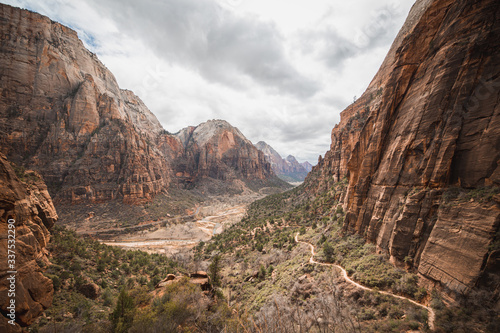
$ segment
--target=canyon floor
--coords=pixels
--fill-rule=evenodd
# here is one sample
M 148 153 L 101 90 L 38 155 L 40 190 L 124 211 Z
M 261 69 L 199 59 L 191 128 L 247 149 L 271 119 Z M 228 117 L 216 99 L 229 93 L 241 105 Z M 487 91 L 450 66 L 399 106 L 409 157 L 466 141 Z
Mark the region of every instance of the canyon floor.
M 205 242 L 211 239 L 215 234 L 219 234 L 229 226 L 240 221 L 244 215 L 248 204 L 242 204 L 234 206 L 228 203 L 219 203 L 219 204 L 208 206 L 197 207 L 198 213 L 194 214 L 195 221 L 175 224 L 170 224 L 164 225 L 164 222 L 156 222 L 152 224 L 150 229 L 119 235 L 115 239 L 102 241 L 105 245 L 116 246 L 126 249 L 138 249 L 152 253 L 161 253 L 169 255 L 174 255 L 185 250 L 190 250 L 200 242 Z
M 197 202 L 192 206 L 185 209 L 183 214 L 169 214 L 155 221 L 143 221 L 133 225 L 123 223 L 119 216 L 112 221 L 95 220 L 92 213 L 78 223 L 74 220 L 65 224 L 71 229 L 77 232 L 77 234 L 99 240 L 101 243 L 126 249 L 140 250 L 152 253 L 158 253 L 170 256 L 182 257 L 189 254 L 192 248 L 201 242 L 207 242 L 215 235 L 220 233 L 242 219 L 246 212 L 248 205 L 256 200 L 263 198 L 264 194 L 249 191 L 239 195 L 210 197 L 201 202 Z

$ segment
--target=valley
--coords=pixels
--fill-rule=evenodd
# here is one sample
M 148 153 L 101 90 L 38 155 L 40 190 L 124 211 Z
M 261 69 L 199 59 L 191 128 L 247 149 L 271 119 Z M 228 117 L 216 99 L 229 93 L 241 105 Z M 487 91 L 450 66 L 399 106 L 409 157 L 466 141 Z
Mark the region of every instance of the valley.
M 275 23 L 256 29 L 261 22 L 247 17 L 240 20 L 211 1 L 202 2 L 217 13 L 217 24 L 229 23 L 238 38 L 199 28 L 200 40 L 217 45 L 207 54 L 197 47 L 205 66 L 190 72 L 207 76 L 216 83 L 219 75 L 229 82 L 244 67 L 245 80 L 225 87 L 227 96 L 245 96 L 231 115 L 254 126 L 246 127 L 256 144 L 226 120 L 210 118 L 231 107 L 222 96 L 211 96 L 218 89 L 202 89 L 189 79 L 188 90 L 207 95 L 186 105 L 197 105 L 193 114 L 207 107 L 210 117 L 172 133 L 162 124 L 184 116 L 185 105 L 177 105 L 166 88 L 158 116 L 132 91 L 120 88 L 116 77 L 87 46 L 103 47 L 95 40 L 36 12 L 0 3 L 0 239 L 0 331 L 11 333 L 147 333 L 166 332 L 325 333 L 380 332 L 495 333 L 500 331 L 500 37 L 500 2 L 496 0 L 416 0 L 379 69 L 363 94 L 349 105 L 338 104 L 334 96 L 304 90 L 306 81 L 294 67 L 265 61 L 263 68 L 251 53 L 232 52 L 227 44 L 256 45 L 259 54 L 285 59 L 280 47 L 268 48 L 255 32 L 273 29 Z M 337 124 L 328 124 L 330 147 L 314 166 L 289 155 L 285 158 L 262 139 L 272 138 L 281 147 L 296 148 L 308 155 L 323 144 L 307 138 L 324 124 L 308 122 L 315 112 L 340 106 L 344 108 Z M 266 96 L 266 92 L 294 105 L 295 115 L 265 107 L 267 115 L 261 119 L 260 109 L 246 115 L 246 100 Z M 306 36 L 320 38 L 324 43 L 309 42 L 311 46 L 342 44 L 341 37 L 313 30 Z M 180 56 L 188 65 L 200 60 L 181 48 Z M 268 41 L 276 42 L 285 36 L 273 33 Z M 322 99 L 321 109 L 307 103 Z M 240 60 L 226 67 L 230 57 Z M 259 81 L 261 86 L 244 86 Z
M 239 222 L 246 212 L 247 204 L 230 207 L 226 204 L 221 205 L 198 207 L 192 217 L 196 221 L 188 222 L 183 222 L 179 224 L 171 224 L 167 221 L 157 222 L 141 225 L 147 230 L 123 234 L 111 239 L 101 240 L 103 244 L 129 249 L 141 250 L 152 253 L 159 253 L 171 256 L 181 252 L 185 252 L 196 246 L 200 242 L 208 242 L 214 235 L 219 234 L 232 225 Z M 105 233 L 110 230 L 101 230 L 97 235 L 83 231 L 77 231 L 77 233 L 99 238 L 99 233 Z M 203 214 L 212 214 L 206 216 Z
M 106 208 L 107 213 L 101 214 L 94 212 L 102 207 L 96 207 L 92 209 L 72 206 L 72 218 L 64 218 L 61 224 L 81 236 L 97 240 L 104 244 L 131 250 L 138 250 L 172 256 L 190 256 L 192 248 L 200 242 L 207 242 L 215 235 L 219 234 L 242 219 L 249 204 L 264 197 L 267 190 L 263 188 L 260 192 L 245 191 L 240 195 L 210 196 L 202 200 L 202 195 L 196 191 L 172 191 L 168 196 L 168 206 L 161 197 L 146 206 L 130 207 L 126 214 L 118 211 L 114 215 L 109 207 Z M 87 216 L 83 220 L 75 219 L 75 211 L 84 211 Z M 172 197 L 176 197 L 177 201 L 171 200 Z M 91 214 L 87 214 L 89 210 L 93 210 Z M 195 206 L 188 206 L 194 202 Z M 136 221 L 133 223 L 123 221 Z

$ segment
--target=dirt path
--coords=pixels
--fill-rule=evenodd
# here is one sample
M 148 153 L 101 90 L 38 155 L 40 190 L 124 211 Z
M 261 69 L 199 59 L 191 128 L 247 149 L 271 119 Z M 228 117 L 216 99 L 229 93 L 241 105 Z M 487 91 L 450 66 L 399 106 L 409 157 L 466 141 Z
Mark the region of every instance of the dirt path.
M 309 261 L 311 264 L 315 264 L 323 266 L 332 266 L 340 270 L 344 279 L 351 284 L 361 289 L 369 291 L 374 291 L 374 289 L 364 286 L 352 280 L 348 275 L 346 270 L 342 267 L 338 265 L 330 263 L 324 263 L 314 260 L 315 252 L 315 248 L 310 242 L 301 241 L 298 239 L 299 233 L 297 232 L 295 236 L 295 241 L 309 246 L 310 247 L 311 255 Z M 435 320 L 435 314 L 434 310 L 430 307 L 421 304 L 413 300 L 406 297 L 394 294 L 390 292 L 377 290 L 377 292 L 397 298 L 409 301 L 413 304 L 425 309 L 428 311 L 428 322 L 430 330 L 434 330 L 435 326 L 434 324 Z

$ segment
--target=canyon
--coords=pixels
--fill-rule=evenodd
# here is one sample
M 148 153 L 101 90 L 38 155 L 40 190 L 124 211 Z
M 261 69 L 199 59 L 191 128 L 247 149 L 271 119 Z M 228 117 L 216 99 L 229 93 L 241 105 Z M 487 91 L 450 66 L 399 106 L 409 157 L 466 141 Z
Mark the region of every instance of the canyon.
M 303 181 L 306 177 L 308 173 L 312 170 L 312 165 L 308 162 L 299 163 L 294 156 L 288 155 L 285 159 L 273 148 L 264 141 L 259 141 L 255 146 L 264 153 L 266 159 L 271 165 L 272 170 L 274 171 L 277 176 L 286 181 L 293 183 L 299 183 Z
M 495 277 L 499 251 L 492 245 L 497 240 L 500 223 L 499 167 L 500 155 L 500 120 L 499 115 L 500 59 L 497 50 L 499 46 L 500 22 L 494 17 L 499 14 L 500 6 L 497 1 L 417 1 L 382 65 L 364 94 L 353 104 L 341 113 L 341 121 L 332 131 L 331 148 L 313 170 L 309 182 L 312 192 L 321 193 L 328 191 L 330 182 L 347 178 L 349 185 L 343 203 L 347 213 L 344 225 L 345 231 L 357 233 L 376 245 L 380 252 L 387 252 L 395 265 L 411 264 L 432 285 L 441 285 L 458 295 L 467 293 L 486 278 L 493 284 L 489 287 L 498 294 L 500 285 Z
M 39 14 L 0 4 L 0 133 L 0 227 L 6 236 L 10 219 L 16 220 L 18 287 L 16 333 L 30 324 L 51 305 L 54 289 L 52 281 L 41 273 L 50 262 L 46 248 L 56 219 L 76 230 L 81 238 L 97 238 L 105 244 L 174 256 L 207 241 L 207 259 L 229 250 L 226 271 L 233 281 L 244 278 L 233 271 L 237 265 L 245 266 L 256 252 L 273 268 L 281 260 L 287 268 L 277 273 L 262 265 L 264 272 L 253 273 L 244 282 L 256 281 L 255 293 L 262 291 L 266 281 L 258 282 L 259 276 L 289 275 L 287 269 L 304 274 L 301 281 L 310 280 L 314 267 L 285 265 L 301 253 L 295 249 L 299 233 L 309 237 L 299 242 L 309 244 L 313 257 L 322 232 L 331 236 L 336 222 L 345 243 L 358 238 L 375 248 L 379 262 L 386 256 L 392 265 L 403 271 L 417 274 L 420 286 L 443 293 L 452 304 L 476 290 L 483 290 L 497 302 L 500 295 L 500 59 L 500 3 L 495 0 L 418 0 L 366 92 L 342 112 L 340 121 L 332 130 L 330 148 L 314 167 L 299 164 L 292 155 L 284 159 L 264 141 L 253 145 L 239 130 L 223 120 L 209 120 L 197 126 L 187 127 L 174 134 L 166 132 L 156 117 L 133 92 L 120 89 L 112 73 L 79 40 L 76 32 Z M 0 292 L 8 290 L 4 242 L 0 254 Z M 284 180 L 305 180 L 303 185 L 279 197 L 268 196 L 266 205 L 256 199 L 291 188 Z M 413 305 L 428 311 L 434 329 L 434 313 L 429 304 L 431 295 L 426 294 Z M 0 328 L 6 327 L 7 300 L 1 300 Z M 319 266 L 341 266 L 317 261 L 307 253 L 309 263 Z M 346 281 L 362 286 L 348 277 L 347 269 L 341 269 Z M 175 208 L 163 208 L 178 199 Z
M 56 204 L 98 203 L 117 200 L 129 204 L 140 204 L 150 201 L 158 194 L 167 191 L 171 186 L 191 188 L 203 183 L 216 183 L 219 192 L 230 186 L 230 191 L 241 191 L 249 186 L 256 190 L 268 186 L 287 187 L 285 183 L 279 182 L 261 153 L 235 128 L 223 121 L 209 121 L 198 126 L 187 127 L 174 136 L 165 131 L 155 116 L 133 92 L 120 89 L 112 73 L 79 40 L 76 32 L 39 14 L 1 4 L 0 9 L 1 27 L 0 88 L 2 96 L 0 103 L 0 149 L 13 163 L 41 173 Z

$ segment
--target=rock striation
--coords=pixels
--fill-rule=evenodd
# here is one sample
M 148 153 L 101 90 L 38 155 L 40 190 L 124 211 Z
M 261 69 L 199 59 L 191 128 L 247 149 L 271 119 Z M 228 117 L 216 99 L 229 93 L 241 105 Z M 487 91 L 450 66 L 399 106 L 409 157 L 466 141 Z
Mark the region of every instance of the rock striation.
M 217 179 L 240 178 L 247 180 L 259 179 L 265 182 L 274 176 L 266 161 L 241 133 L 227 124 L 214 133 L 210 132 L 211 122 L 183 130 L 176 136 L 169 134 L 139 98 L 130 91 L 120 89 L 112 73 L 97 59 L 96 55 L 85 49 L 76 32 L 39 14 L 0 4 L 0 101 L 0 151 L 16 164 L 35 170 L 42 175 L 56 204 L 95 203 L 119 200 L 129 203 L 139 203 L 150 200 L 157 194 L 168 189 L 174 183 L 194 182 L 205 177 Z
M 32 171 L 26 172 L 21 168 L 14 169 L 3 154 L 0 154 L 0 233 L 2 237 L 0 248 L 0 331 L 5 332 L 21 332 L 21 326 L 25 327 L 31 324 L 35 318 L 51 305 L 54 290 L 51 280 L 43 275 L 43 267 L 49 264 L 46 246 L 50 238 L 50 230 L 58 218 L 46 186 L 37 173 Z M 10 284 L 7 278 L 11 276 L 10 271 L 17 271 L 15 275 L 15 326 L 7 322 L 13 318 L 7 318 L 11 297 L 9 297 Z M 7 259 L 8 249 L 15 252 L 15 267 L 10 267 Z M 14 244 L 8 242 L 8 235 L 13 235 L 13 230 L 15 230 L 15 249 L 7 246 Z M 16 229 L 9 228 L 9 221 L 14 223 Z
M 349 184 L 344 203 L 347 213 L 344 226 L 347 231 L 359 233 L 369 241 L 375 243 L 380 251 L 388 252 L 395 264 L 411 263 L 420 275 L 459 294 L 468 292 L 487 274 L 498 256 L 494 243 L 500 227 L 500 138 L 500 38 L 500 2 L 492 0 L 473 1 L 469 0 L 420 0 L 414 5 L 404 26 L 397 37 L 380 69 L 362 97 L 342 112 L 340 122 L 332 131 L 332 141 L 330 149 L 314 169 L 308 183 L 319 192 L 327 190 L 330 183 L 347 177 Z
M 282 158 L 280 154 L 264 141 L 260 141 L 255 145 L 259 150 L 263 152 L 265 156 L 267 161 L 271 164 L 272 169 L 276 174 L 280 178 L 288 182 L 303 182 L 307 175 L 312 169 L 312 165 L 309 162 L 299 163 L 294 156 L 290 155 L 285 159 Z
M 223 181 L 230 185 L 241 180 L 247 183 L 254 183 L 265 182 L 276 178 L 263 153 L 257 149 L 253 145 L 239 130 L 223 120 L 210 120 L 195 127 L 190 126 L 173 135 L 162 147 L 166 155 L 174 156 L 172 164 L 175 178 L 180 184 L 196 184 L 208 179 Z
M 2 134 L 0 141 L 1 151 L 14 162 L 34 169 L 42 174 L 52 194 L 56 194 L 56 199 L 70 202 L 91 201 L 96 202 L 120 197 L 129 201 L 147 199 L 162 190 L 169 182 L 168 164 L 153 143 L 162 128 L 157 119 L 132 92 L 120 89 L 112 73 L 90 52 L 83 45 L 74 31 L 39 14 L 5 5 L 0 5 L 0 36 L 1 40 L 0 57 L 0 130 Z

